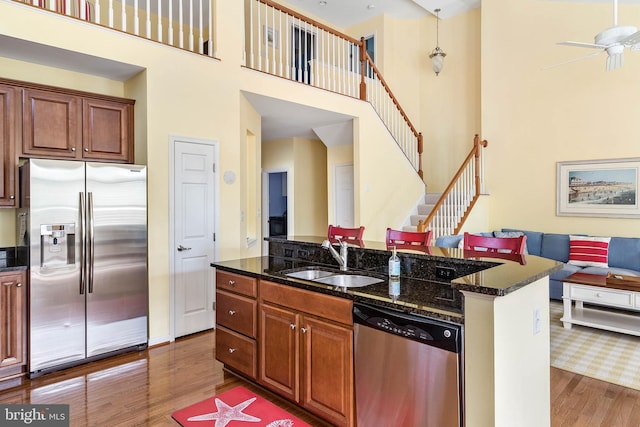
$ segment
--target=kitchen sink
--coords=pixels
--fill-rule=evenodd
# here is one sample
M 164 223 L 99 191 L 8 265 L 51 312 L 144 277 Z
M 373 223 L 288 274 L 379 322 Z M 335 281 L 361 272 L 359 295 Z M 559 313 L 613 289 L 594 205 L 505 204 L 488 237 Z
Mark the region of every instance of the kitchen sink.
M 362 287 L 383 282 L 383 280 L 375 277 L 355 274 L 335 274 L 332 275 L 315 279 L 313 281 L 334 286 L 347 288 L 356 287 Z
M 286 273 L 284 273 L 286 276 L 306 280 L 314 280 L 326 277 L 335 274 L 335 271 L 324 270 L 316 267 L 313 267 L 302 270 Z

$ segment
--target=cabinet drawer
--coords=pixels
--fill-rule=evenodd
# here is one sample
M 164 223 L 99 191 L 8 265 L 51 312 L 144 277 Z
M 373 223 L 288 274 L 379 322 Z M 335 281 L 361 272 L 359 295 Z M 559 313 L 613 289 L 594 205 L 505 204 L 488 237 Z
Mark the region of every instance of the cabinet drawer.
M 252 338 L 256 338 L 257 329 L 256 312 L 256 300 L 237 295 L 232 294 L 222 291 L 218 291 L 216 295 L 216 323 Z
M 219 289 L 223 289 L 255 298 L 257 295 L 257 279 L 223 271 L 217 270 L 216 273 L 216 287 Z
M 602 288 L 577 286 L 573 285 L 571 292 L 571 298 L 574 299 L 596 303 L 604 304 L 619 307 L 633 307 L 632 295 L 630 292 L 610 290 Z
M 219 326 L 216 330 L 216 358 L 227 366 L 240 372 L 253 379 L 256 379 L 257 373 L 257 368 L 256 357 L 257 353 L 255 340 L 250 339 L 234 332 L 223 327 Z

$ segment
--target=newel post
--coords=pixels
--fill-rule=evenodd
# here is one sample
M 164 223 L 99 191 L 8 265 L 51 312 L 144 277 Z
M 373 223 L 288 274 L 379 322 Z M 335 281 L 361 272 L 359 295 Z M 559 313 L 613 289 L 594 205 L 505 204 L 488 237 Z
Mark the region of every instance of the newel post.
M 481 147 L 487 147 L 489 141 L 485 140 L 480 141 L 478 133 L 474 136 L 474 141 L 475 173 L 475 183 L 476 195 L 479 195 L 481 191 Z
M 360 58 L 361 73 L 360 92 L 360 99 L 366 102 L 367 98 L 366 92 L 365 73 L 366 52 L 365 47 L 365 38 L 361 36 L 359 48 Z

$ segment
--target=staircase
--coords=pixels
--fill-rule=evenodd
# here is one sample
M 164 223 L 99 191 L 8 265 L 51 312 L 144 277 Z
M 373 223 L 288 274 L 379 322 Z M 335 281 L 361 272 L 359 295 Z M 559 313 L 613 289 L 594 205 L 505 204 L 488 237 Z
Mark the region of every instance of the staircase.
M 435 206 L 442 195 L 442 193 L 426 193 L 423 202 L 417 205 L 417 213 L 410 215 L 410 224 L 403 227 L 403 231 L 417 231 L 417 228 L 420 221 L 424 222 L 432 211 Z
M 425 197 L 425 207 L 419 208 L 416 218 L 418 231 L 432 230 L 434 240 L 441 236 L 455 234 L 459 232 L 483 190 L 484 184 L 484 171 L 482 158 L 483 150 L 489 143 L 485 140 L 480 140 L 478 135 L 475 135 L 473 148 L 465 159 L 452 180 L 433 207 L 428 207 L 432 199 Z M 422 219 L 422 212 L 428 212 L 426 218 Z

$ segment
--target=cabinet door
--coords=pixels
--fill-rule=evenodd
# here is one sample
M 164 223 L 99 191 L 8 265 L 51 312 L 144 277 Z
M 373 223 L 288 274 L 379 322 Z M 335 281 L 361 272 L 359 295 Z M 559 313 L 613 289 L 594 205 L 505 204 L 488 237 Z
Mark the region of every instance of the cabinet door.
M 303 383 L 304 387 L 301 403 L 305 408 L 338 426 L 345 426 L 352 425 L 353 419 L 353 370 L 352 366 L 353 348 L 353 333 L 351 329 L 312 318 L 304 317 L 301 326 L 303 351 L 302 362 Z
M 25 274 L 12 272 L 0 274 L 0 306 L 2 309 L 0 312 L 0 374 L 4 375 L 8 372 L 8 368 L 14 366 L 18 367 L 25 364 L 25 302 Z
M 83 103 L 83 141 L 82 158 L 89 160 L 100 160 L 124 162 L 133 162 L 133 153 L 132 132 L 133 122 L 132 118 L 133 110 L 132 105 L 113 101 L 84 98 Z
M 5 207 L 16 207 L 16 202 L 17 168 L 15 162 L 14 148 L 15 146 L 15 135 L 17 126 L 16 119 L 18 110 L 17 109 L 18 91 L 14 87 L 0 84 L 0 206 Z
M 298 331 L 299 315 L 291 311 L 266 304 L 262 304 L 260 310 L 260 329 L 259 342 L 261 363 L 259 365 L 259 382 L 266 387 L 294 401 L 299 401 L 299 353 L 298 348 L 299 344 Z
M 23 135 L 22 154 L 29 156 L 42 156 L 73 159 L 80 156 L 76 149 L 81 146 L 81 119 L 81 98 L 77 96 L 34 89 L 23 89 Z

